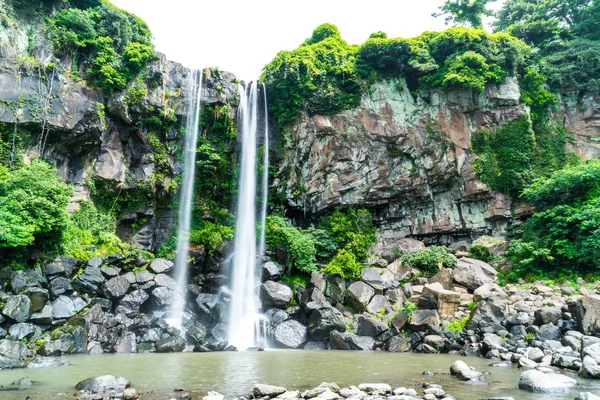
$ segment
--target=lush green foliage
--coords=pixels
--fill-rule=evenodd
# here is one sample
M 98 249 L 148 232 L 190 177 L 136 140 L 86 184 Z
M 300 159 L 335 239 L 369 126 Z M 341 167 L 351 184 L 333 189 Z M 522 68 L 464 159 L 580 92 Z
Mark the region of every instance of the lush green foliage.
M 76 2 L 74 7 L 64 8 L 53 17 L 48 18 L 49 31 L 54 44 L 59 51 L 74 54 L 76 61 L 82 54 L 92 66 L 86 73 L 92 76 L 94 84 L 102 88 L 109 94 L 116 90 L 120 90 L 125 88 L 129 80 L 151 61 L 156 58 L 151 42 L 151 34 L 146 24 L 139 18 L 123 10 L 117 8 L 108 1 L 104 0 L 97 2 Z
M 511 282 L 522 276 L 534 279 L 545 277 L 557 278 L 568 277 L 578 274 L 597 274 L 600 270 L 600 260 L 598 256 L 600 249 L 600 160 L 590 160 L 574 165 L 570 165 L 553 173 L 550 177 L 537 180 L 523 191 L 523 198 L 536 207 L 536 212 L 516 231 L 516 238 L 511 241 L 507 254 L 509 260 L 513 262 L 513 271 L 506 277 Z
M 494 260 L 494 256 L 488 247 L 483 245 L 477 244 L 473 244 L 469 249 L 468 257 L 480 260 L 489 263 Z
M 442 32 L 427 32 L 413 39 L 389 38 L 382 32 L 375 33 L 361 46 L 351 46 L 342 40 L 334 25 L 325 24 L 317 28 L 311 37 L 295 50 L 280 52 L 274 60 L 265 67 L 262 77 L 268 88 L 270 100 L 270 111 L 281 127 L 297 118 L 304 108 L 311 114 L 330 114 L 357 106 L 370 81 L 381 78 L 404 75 L 412 90 L 422 84 L 428 87 L 462 87 L 482 91 L 486 82 L 499 82 L 509 75 L 514 75 L 524 64 L 529 54 L 529 48 L 517 39 L 504 33 L 489 34 L 480 29 L 452 28 Z
M 482 28 L 482 16 L 493 16 L 493 12 L 487 8 L 487 4 L 495 0 L 445 0 L 444 4 L 439 7 L 440 12 L 431 14 L 435 17 L 444 16 L 446 24 L 452 22 L 460 24 L 467 24 L 475 28 Z
M 311 235 L 292 226 L 289 221 L 282 217 L 276 216 L 268 216 L 266 223 L 266 242 L 269 249 L 275 250 L 278 245 L 282 245 L 287 248 L 292 266 L 298 271 L 308 273 L 316 270 L 316 250 L 314 240 Z
M 327 274 L 340 276 L 346 279 L 355 278 L 359 277 L 363 267 L 361 263 L 357 261 L 356 256 L 351 252 L 345 249 L 341 249 L 327 265 L 324 271 Z
M 59 243 L 63 232 L 67 225 L 67 217 L 66 208 L 72 189 L 58 177 L 55 169 L 45 162 L 38 160 L 33 160 L 30 164 L 9 172 L 6 167 L 0 166 L 0 247 L 23 247 L 31 244 L 35 241 L 39 243 L 54 245 Z
M 543 50 L 544 59 L 547 64 L 548 68 L 547 74 L 549 83 L 554 90 L 559 90 L 564 93 L 574 93 L 576 97 L 584 93 L 596 93 L 600 92 L 600 41 L 595 41 L 584 39 L 577 39 L 569 41 L 555 41 L 546 46 Z
M 438 272 L 442 268 L 447 268 L 454 267 L 457 261 L 448 248 L 444 246 L 437 246 L 433 245 L 415 252 L 406 254 L 401 257 L 402 263 L 414 268 L 416 268 L 429 275 L 432 275 Z
M 369 211 L 365 209 L 358 209 L 350 208 L 345 210 L 341 209 L 336 209 L 331 215 L 321 218 L 320 228 L 328 232 L 331 237 L 336 241 L 338 249 L 344 249 L 353 254 L 358 262 L 362 262 L 367 258 L 369 250 L 376 240 L 375 232 Z
M 447 326 L 448 329 L 452 332 L 459 333 L 463 331 L 470 320 L 470 315 L 468 315 L 463 318 L 457 318 L 451 321 Z
M 222 244 L 225 240 L 229 240 L 233 239 L 233 229 L 232 227 L 205 220 L 201 222 L 201 227 L 192 229 L 190 233 L 190 242 L 194 244 L 203 244 L 209 255 L 212 255 L 215 249 Z
M 279 52 L 271 63 L 265 66 L 261 79 L 268 86 L 269 100 L 269 110 L 281 127 L 296 119 L 305 107 L 312 114 L 328 114 L 338 111 L 358 106 L 361 93 L 359 80 L 354 68 L 357 47 L 348 45 L 340 36 L 336 27 L 330 24 L 323 24 L 314 31 L 313 36 L 295 50 Z

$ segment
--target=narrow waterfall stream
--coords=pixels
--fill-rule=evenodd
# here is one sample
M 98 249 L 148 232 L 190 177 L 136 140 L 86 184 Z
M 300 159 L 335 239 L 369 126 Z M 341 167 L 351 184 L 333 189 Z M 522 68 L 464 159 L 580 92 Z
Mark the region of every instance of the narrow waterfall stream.
M 241 350 L 257 346 L 264 346 L 263 337 L 264 317 L 259 314 L 260 303 L 258 297 L 260 285 L 260 270 L 264 248 L 264 225 L 266 210 L 266 189 L 268 177 L 268 137 L 266 115 L 264 126 L 265 143 L 262 185 L 263 203 L 261 207 L 260 243 L 257 248 L 256 222 L 257 206 L 256 202 L 257 192 L 257 146 L 259 134 L 259 106 L 258 85 L 254 82 L 245 87 L 239 85 L 240 103 L 238 114 L 238 132 L 241 144 L 241 151 L 235 235 L 231 274 L 231 298 L 228 329 L 228 342 Z
M 188 276 L 188 263 L 190 234 L 191 214 L 193 198 L 196 160 L 196 150 L 199 128 L 202 88 L 202 70 L 192 70 L 187 83 L 190 96 L 186 121 L 185 140 L 183 158 L 184 167 L 181 187 L 180 188 L 177 251 L 175 262 L 175 278 L 177 283 L 168 320 L 169 324 L 180 329 L 183 325 L 182 321 L 185 305 L 185 298 Z

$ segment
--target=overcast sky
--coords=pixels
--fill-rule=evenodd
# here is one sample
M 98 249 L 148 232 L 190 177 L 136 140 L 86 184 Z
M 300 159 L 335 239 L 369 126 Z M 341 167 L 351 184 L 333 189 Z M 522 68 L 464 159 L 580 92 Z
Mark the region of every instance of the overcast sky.
M 298 0 L 294 1 L 276 0 L 111 0 L 114 4 L 139 16 L 148 23 L 152 31 L 157 50 L 166 54 L 169 59 L 179 62 L 188 67 L 202 68 L 215 66 L 234 73 L 239 79 L 252 80 L 258 78 L 264 65 L 273 59 L 280 50 L 293 50 L 306 39 L 318 25 L 327 22 L 337 25 L 344 39 L 352 44 L 361 44 L 375 31 L 384 31 L 391 37 L 413 37 L 427 30 L 440 30 L 445 28 L 443 19 L 430 16 L 444 0 Z

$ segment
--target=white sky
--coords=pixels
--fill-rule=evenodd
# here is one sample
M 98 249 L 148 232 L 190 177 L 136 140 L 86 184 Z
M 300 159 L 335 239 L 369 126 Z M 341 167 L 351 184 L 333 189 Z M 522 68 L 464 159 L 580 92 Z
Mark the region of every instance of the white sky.
M 166 54 L 169 59 L 191 67 L 199 68 L 216 66 L 223 70 L 233 72 L 239 79 L 252 80 L 258 78 L 264 65 L 271 61 L 280 50 L 293 50 L 306 39 L 318 25 L 327 22 L 337 25 L 343 38 L 351 44 L 362 44 L 372 32 L 383 30 L 390 37 L 414 37 L 427 30 L 441 30 L 445 28 L 443 19 L 430 16 L 444 0 L 442 0 L 267 0 L 113 0 L 114 4 L 139 16 L 149 24 L 157 50 Z

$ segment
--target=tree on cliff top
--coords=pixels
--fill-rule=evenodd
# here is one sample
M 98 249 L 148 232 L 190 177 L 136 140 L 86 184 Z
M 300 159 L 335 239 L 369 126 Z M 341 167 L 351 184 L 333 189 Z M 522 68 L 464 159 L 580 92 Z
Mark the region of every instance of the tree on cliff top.
M 496 0 L 446 0 L 443 5 L 439 7 L 439 11 L 432 14 L 435 17 L 445 16 L 446 25 L 452 22 L 458 24 L 466 24 L 474 28 L 482 28 L 483 24 L 481 19 L 485 16 L 492 16 L 494 12 L 487 8 L 487 5 Z

